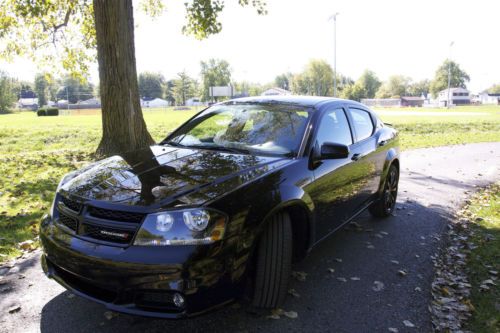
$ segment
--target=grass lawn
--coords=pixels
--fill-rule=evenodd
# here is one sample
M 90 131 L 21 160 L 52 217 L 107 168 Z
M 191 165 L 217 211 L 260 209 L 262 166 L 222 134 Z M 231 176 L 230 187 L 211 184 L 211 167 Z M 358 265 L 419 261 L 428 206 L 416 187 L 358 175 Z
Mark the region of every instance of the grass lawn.
M 0 261 L 19 254 L 17 243 L 32 238 L 37 234 L 37 225 L 41 216 L 48 211 L 58 182 L 64 174 L 79 167 L 92 159 L 92 153 L 98 145 L 101 133 L 101 115 L 38 117 L 32 112 L 22 112 L 0 116 Z M 477 106 L 475 107 L 458 107 L 450 110 L 417 108 L 376 110 L 385 122 L 391 123 L 399 129 L 403 149 L 488 141 L 500 141 L 500 106 Z M 145 109 L 144 114 L 147 125 L 154 139 L 159 140 L 197 111 L 175 111 L 171 109 Z
M 471 295 L 471 302 L 475 309 L 471 320 L 470 320 L 468 329 L 473 332 L 500 332 L 500 312 L 497 307 L 500 299 L 500 282 L 496 279 L 500 270 L 500 184 L 496 184 L 474 195 L 471 201 L 471 204 L 466 207 L 466 213 L 473 222 L 471 231 L 473 231 L 472 242 L 478 247 L 471 251 L 467 264 L 469 280 L 472 286 Z M 490 284 L 486 284 L 489 290 L 481 290 L 480 286 L 488 280 L 493 281 L 496 285 Z

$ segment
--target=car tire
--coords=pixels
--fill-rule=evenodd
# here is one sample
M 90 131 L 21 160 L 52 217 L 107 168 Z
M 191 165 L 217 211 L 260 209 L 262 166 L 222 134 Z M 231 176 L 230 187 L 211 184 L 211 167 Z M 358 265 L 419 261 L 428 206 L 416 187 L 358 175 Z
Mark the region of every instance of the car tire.
M 293 246 L 291 221 L 289 216 L 286 212 L 282 212 L 271 217 L 259 242 L 257 250 L 255 283 L 253 301 L 253 306 L 261 308 L 275 308 L 282 304 L 287 293 L 289 279 L 291 274 L 291 270 Z
M 394 210 L 396 202 L 398 189 L 399 175 L 399 171 L 397 167 L 393 164 L 390 165 L 384 184 L 383 191 L 381 197 L 368 208 L 372 216 L 382 218 L 390 216 Z

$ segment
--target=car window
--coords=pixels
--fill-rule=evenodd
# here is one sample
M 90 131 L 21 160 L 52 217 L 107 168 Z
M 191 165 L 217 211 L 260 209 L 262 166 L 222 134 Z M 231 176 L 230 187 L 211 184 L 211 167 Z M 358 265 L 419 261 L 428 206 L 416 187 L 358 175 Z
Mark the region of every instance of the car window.
M 354 108 L 350 108 L 350 112 L 352 117 L 353 123 L 354 128 L 357 136 L 357 141 L 363 140 L 371 136 L 373 132 L 374 128 L 372 120 L 370 114 L 366 111 L 359 109 Z
M 321 119 L 318 130 L 317 135 L 317 139 L 319 146 L 326 142 L 337 143 L 347 145 L 352 145 L 352 138 L 350 128 L 345 114 L 343 109 L 334 109 L 336 110 L 327 111 Z

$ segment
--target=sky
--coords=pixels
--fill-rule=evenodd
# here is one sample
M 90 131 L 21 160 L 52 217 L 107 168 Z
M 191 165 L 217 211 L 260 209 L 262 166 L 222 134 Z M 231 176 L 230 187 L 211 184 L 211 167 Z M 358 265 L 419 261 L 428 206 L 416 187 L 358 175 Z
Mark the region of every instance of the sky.
M 221 17 L 223 28 L 221 33 L 202 41 L 183 35 L 181 29 L 185 21 L 183 1 L 165 0 L 166 10 L 162 16 L 153 20 L 143 13 L 136 11 L 135 19 L 136 55 L 138 72 L 147 71 L 160 72 L 168 79 L 185 69 L 190 75 L 198 77 L 200 68 L 200 61 L 218 57 L 228 61 L 233 71 L 233 80 L 267 83 L 283 72 L 299 73 L 310 59 L 326 59 L 333 67 L 334 53 L 334 24 L 328 17 L 337 12 L 337 71 L 356 80 L 366 68 L 373 71 L 383 80 L 394 74 L 406 75 L 417 81 L 425 78 L 432 79 L 437 68 L 450 55 L 472 78 L 468 86 L 472 92 L 482 91 L 495 83 L 500 83 L 500 45 L 498 41 L 500 4 L 498 0 L 453 1 L 443 0 L 398 1 L 388 0 L 267 0 L 268 15 L 260 17 L 252 7 L 243 8 L 238 5 L 236 0 L 226 0 L 226 7 Z M 0 63 L 0 68 L 21 79 L 32 80 L 37 70 L 35 65 L 26 60 L 20 59 L 11 64 Z M 97 66 L 93 65 L 91 75 L 92 81 L 97 82 Z

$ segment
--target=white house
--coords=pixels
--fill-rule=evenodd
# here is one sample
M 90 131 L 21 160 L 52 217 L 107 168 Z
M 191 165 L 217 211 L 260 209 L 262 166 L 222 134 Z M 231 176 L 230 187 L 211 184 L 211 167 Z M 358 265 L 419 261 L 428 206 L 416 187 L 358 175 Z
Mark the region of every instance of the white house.
M 481 93 L 477 96 L 476 101 L 481 104 L 492 104 L 499 105 L 500 103 L 500 94 L 490 94 L 486 92 L 482 92 L 484 93 Z
M 268 96 L 285 95 L 289 95 L 293 94 L 289 91 L 281 88 L 275 87 L 262 91 L 261 96 Z
M 141 99 L 141 105 L 142 107 L 151 108 L 162 107 L 166 107 L 170 106 L 170 103 L 166 100 L 158 98 L 155 98 L 155 99 L 147 101 Z
M 38 98 L 20 98 L 18 101 L 18 107 L 22 109 L 29 109 L 36 110 L 38 107 Z
M 200 106 L 204 104 L 200 101 L 200 98 L 194 97 L 187 100 L 186 101 L 186 106 Z
M 459 88 L 450 88 L 449 97 L 451 105 L 456 105 L 471 104 L 471 97 L 470 92 L 466 89 L 458 87 Z M 438 100 L 440 105 L 447 106 L 448 98 L 448 88 L 439 92 L 438 96 Z

